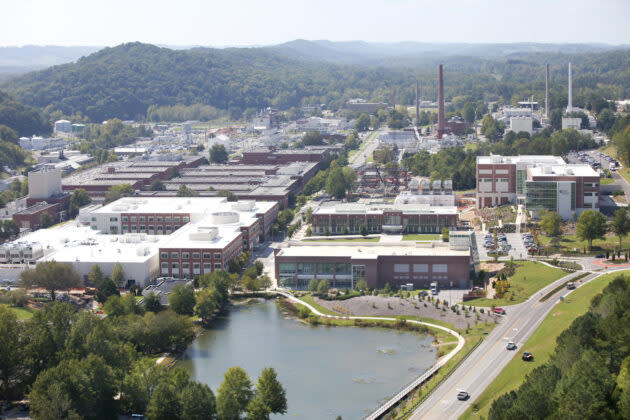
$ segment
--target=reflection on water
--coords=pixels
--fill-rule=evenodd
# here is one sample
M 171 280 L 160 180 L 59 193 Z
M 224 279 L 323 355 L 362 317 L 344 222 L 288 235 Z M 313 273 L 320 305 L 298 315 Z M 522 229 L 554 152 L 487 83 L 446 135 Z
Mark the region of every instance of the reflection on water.
M 285 318 L 274 301 L 261 301 L 257 303 L 233 306 L 229 314 L 216 320 L 212 329 L 203 333 L 185 353 L 180 364 L 188 370 L 194 379 L 208 384 L 215 392 L 222 381 L 224 372 L 231 366 L 241 366 L 246 370 L 254 383 L 264 367 L 273 366 L 287 392 L 289 410 L 285 416 L 272 416 L 272 418 L 333 419 L 340 415 L 346 420 L 362 418 L 382 400 L 398 391 L 407 383 L 424 372 L 435 362 L 436 356 L 430 345 L 432 338 L 385 329 L 309 326 L 295 320 Z

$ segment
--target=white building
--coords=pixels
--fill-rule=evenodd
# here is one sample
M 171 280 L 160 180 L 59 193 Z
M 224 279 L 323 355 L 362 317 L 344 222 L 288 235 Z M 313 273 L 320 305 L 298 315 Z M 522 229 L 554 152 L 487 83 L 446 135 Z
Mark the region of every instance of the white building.
M 509 120 L 510 124 L 509 125 L 509 131 L 512 131 L 516 133 L 521 132 L 526 132 L 533 135 L 533 117 L 511 117 Z
M 563 117 L 562 120 L 562 129 L 572 128 L 579 131 L 581 128 L 582 119 L 581 118 L 571 117 Z
M 61 179 L 61 171 L 56 169 L 48 170 L 32 171 L 28 173 L 29 198 L 44 199 L 56 196 L 62 194 Z
M 72 126 L 70 121 L 66 120 L 59 120 L 54 122 L 54 132 L 57 133 L 71 133 L 72 129 Z

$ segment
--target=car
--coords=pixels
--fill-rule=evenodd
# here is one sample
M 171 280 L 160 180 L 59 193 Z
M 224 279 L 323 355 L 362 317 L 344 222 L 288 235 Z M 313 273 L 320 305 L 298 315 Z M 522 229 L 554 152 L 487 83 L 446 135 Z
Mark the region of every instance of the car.
M 460 390 L 457 395 L 457 399 L 461 401 L 465 401 L 465 400 L 469 399 L 470 395 L 465 391 Z
M 574 282 L 568 282 L 567 285 L 567 289 L 571 290 L 576 288 L 576 286 Z
M 504 308 L 499 307 L 495 307 L 494 309 L 493 307 L 493 312 L 497 314 L 504 315 L 506 314 L 506 312 Z
M 607 257 L 603 254 L 599 254 L 594 257 L 596 258 L 605 258 Z
M 522 356 L 522 360 L 525 361 L 532 361 L 534 358 L 532 354 L 533 353 L 528 352 L 524 352 Z
M 515 350 L 517 348 L 516 344 L 512 341 L 509 341 L 506 347 L 507 350 Z

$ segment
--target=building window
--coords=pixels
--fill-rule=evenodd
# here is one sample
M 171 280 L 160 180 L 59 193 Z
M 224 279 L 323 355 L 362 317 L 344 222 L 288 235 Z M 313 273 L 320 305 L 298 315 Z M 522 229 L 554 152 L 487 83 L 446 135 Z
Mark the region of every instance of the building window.
M 139 232 L 145 232 L 146 228 L 144 225 L 141 225 L 139 230 L 141 231 Z
M 192 253 L 192 258 L 196 260 L 198 260 L 200 258 L 200 254 L 198 253 Z
M 161 264 L 161 268 L 163 269 L 167 269 L 168 267 L 168 263 L 166 262 L 162 262 Z
M 166 227 L 166 231 L 170 233 L 172 231 L 172 227 L 167 225 Z
M 199 270 L 200 266 L 200 263 L 193 263 L 193 269 L 198 270 Z
M 183 252 L 182 255 L 182 259 L 189 259 L 189 253 L 187 252 Z
M 313 274 L 314 272 L 314 264 L 312 263 L 298 263 L 298 274 Z
M 165 222 L 171 222 L 171 217 L 167 216 L 166 218 L 165 216 Z
M 154 218 L 155 217 L 152 216 L 148 217 L 148 222 L 154 222 Z
M 214 253 L 214 257 L 215 261 L 217 259 L 221 259 L 221 254 L 219 253 Z
M 348 263 L 336 263 L 335 265 L 335 269 L 336 275 L 350 275 L 351 273 L 351 265 Z
M 163 218 L 162 220 L 162 217 L 157 217 L 157 222 L 162 222 Z
M 188 270 L 190 266 L 188 262 L 183 262 L 182 265 L 182 269 L 187 270 Z
M 296 268 L 295 263 L 279 263 L 279 270 L 280 274 L 294 274 Z
M 204 263 L 203 266 L 204 272 L 210 272 L 211 270 L 211 264 L 209 263 Z
M 183 217 L 183 222 L 187 223 L 188 221 L 189 223 L 189 217 Z
M 432 269 L 433 273 L 447 273 L 448 271 L 447 264 L 433 264 Z
M 137 220 L 136 216 L 132 216 L 131 218 L 131 222 L 136 222 Z
M 209 253 L 203 253 L 203 259 L 209 259 L 211 258 L 211 254 Z
M 152 232 L 154 231 L 154 227 L 153 225 L 149 225 L 148 228 L 148 230 Z
M 409 271 L 409 264 L 394 264 L 394 272 L 397 273 L 408 273 Z
M 175 223 L 179 223 L 180 221 L 180 217 L 174 217 L 174 221 Z
M 178 270 L 179 268 L 179 263 L 172 263 L 172 269 L 174 270 Z
M 109 221 L 112 222 L 117 222 L 118 220 L 118 218 L 116 217 L 110 217 Z
M 214 270 L 220 270 L 222 268 L 221 263 L 214 263 Z
M 318 263 L 317 266 L 317 274 L 320 275 L 332 275 L 333 273 L 333 263 Z
M 179 259 L 179 253 L 175 252 L 171 253 L 171 259 Z
M 161 254 L 161 258 L 163 259 L 167 259 L 168 257 L 168 253 L 166 252 L 162 252 Z
M 413 267 L 413 271 L 416 273 L 427 273 L 428 271 L 428 264 L 414 264 Z
M 139 222 L 143 222 L 145 221 L 145 217 L 144 216 L 140 216 L 139 218 Z
M 123 232 L 127 232 L 129 229 L 130 228 L 126 225 L 123 225 L 122 228 Z M 94 228 L 96 228 L 95 226 Z
M 123 222 L 127 222 L 128 221 L 128 217 L 127 216 L 123 216 L 122 219 Z

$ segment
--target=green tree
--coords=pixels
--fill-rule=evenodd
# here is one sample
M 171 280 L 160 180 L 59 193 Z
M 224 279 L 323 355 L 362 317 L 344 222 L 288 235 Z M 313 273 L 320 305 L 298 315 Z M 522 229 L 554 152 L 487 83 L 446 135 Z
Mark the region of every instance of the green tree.
M 177 390 L 174 385 L 166 381 L 160 382 L 152 393 L 147 409 L 147 418 L 150 420 L 164 420 L 181 419 L 182 409 L 182 405 Z
M 96 294 L 96 300 L 101 303 L 105 303 L 110 296 L 120 296 L 120 293 L 115 283 L 109 278 L 105 278 L 99 285 Z
M 622 240 L 630 231 L 630 217 L 628 216 L 627 209 L 621 208 L 616 210 L 612 219 L 610 222 L 610 231 L 617 235 L 619 239 L 619 249 L 623 248 L 622 247 Z
M 362 236 L 366 236 L 368 235 L 368 231 L 366 226 L 365 224 L 361 224 L 360 229 L 360 233 Z
M 344 175 L 342 169 L 337 166 L 330 168 L 326 183 L 326 192 L 332 196 L 339 199 L 345 197 L 346 188 Z
M 365 280 L 365 279 L 362 278 L 358 280 L 356 284 L 356 289 L 360 291 L 364 291 L 367 290 L 367 284 Z
M 118 184 L 120 185 L 115 185 L 109 188 L 109 189 L 105 196 L 104 205 L 109 203 L 117 200 L 123 197 L 130 196 L 134 194 L 134 190 L 130 184 Z
M 230 191 L 220 190 L 222 191 L 218 191 L 216 194 L 217 197 L 226 197 L 228 202 L 233 202 L 238 201 L 238 196 L 232 192 Z
M 308 290 L 312 292 L 318 291 L 317 290 L 317 288 L 319 284 L 319 282 L 316 278 L 312 278 L 309 283 Z
M 562 218 L 559 214 L 554 211 L 546 211 L 541 213 L 540 226 L 545 232 L 549 237 L 556 238 L 560 236 L 562 232 L 561 227 L 562 222 Z
M 72 194 L 70 199 L 69 210 L 69 217 L 75 217 L 78 213 L 80 208 L 87 205 L 91 203 L 92 201 L 85 189 L 78 188 L 74 190 Z
M 216 293 L 214 289 L 204 289 L 199 291 L 196 298 L 196 304 L 194 310 L 195 315 L 199 316 L 205 324 L 211 319 L 215 311 L 218 307 L 217 296 L 214 294 Z
M 99 286 L 104 277 L 99 265 L 98 264 L 94 264 L 91 269 L 88 275 L 88 280 L 90 284 L 95 286 Z
M 193 315 L 196 301 L 195 300 L 194 290 L 188 285 L 176 285 L 169 294 L 168 297 L 169 308 L 178 314 L 183 315 Z
M 315 145 L 323 145 L 324 143 L 323 138 L 320 132 L 316 131 L 310 131 L 303 136 L 300 142 L 300 147 Z
M 14 312 L 4 305 L 0 305 L 0 337 L 3 337 L 0 341 L 0 392 L 6 402 L 9 398 L 9 396 L 15 385 L 19 383 L 21 379 L 23 366 L 22 362 L 23 354 L 20 341 L 21 329 L 20 325 Z
M 218 416 L 223 420 L 237 420 L 241 418 L 242 413 L 246 411 L 248 405 L 254 396 L 252 389 L 252 383 L 247 374 L 241 367 L 231 367 L 224 373 L 224 380 L 218 389 L 216 401 Z
M 54 224 L 54 220 L 52 216 L 47 212 L 45 212 L 41 214 L 40 219 L 40 227 L 43 228 L 47 228 L 53 225 Z
M 476 114 L 475 104 L 468 102 L 464 107 L 462 114 L 464 120 L 469 124 L 471 124 L 475 122 Z
M 347 166 L 342 168 L 343 177 L 346 190 L 349 192 L 353 190 L 356 184 L 357 179 L 357 175 L 354 169 L 350 167 Z
M 118 262 L 116 262 L 112 268 L 111 279 L 118 287 L 122 287 L 124 285 L 125 279 L 124 271 L 122 265 Z
M 360 132 L 366 131 L 369 129 L 370 123 L 370 118 L 368 114 L 364 113 L 362 113 L 358 118 L 356 121 L 355 125 L 355 129 Z
M 70 263 L 59 263 L 53 260 L 38 263 L 34 269 L 26 269 L 20 275 L 22 287 L 28 288 L 39 287 L 46 289 L 50 294 L 53 301 L 55 300 L 57 290 L 67 290 L 73 287 L 78 287 L 83 284 L 79 275 Z
M 228 159 L 228 154 L 225 148 L 222 144 L 214 144 L 210 149 L 209 156 L 212 163 L 222 164 L 227 163 Z
M 180 185 L 176 194 L 177 197 L 195 197 L 199 195 L 197 191 L 190 188 L 183 184 L 180 184 Z
M 287 405 L 286 392 L 279 381 L 275 369 L 270 367 L 263 369 L 260 377 L 259 377 L 256 389 L 257 395 L 269 409 L 271 413 L 279 414 L 283 414 L 287 412 Z
M 211 389 L 207 385 L 192 381 L 191 380 L 180 393 L 180 398 L 182 409 L 182 414 L 181 418 L 187 420 L 215 420 L 217 415 L 216 410 L 216 401 L 215 396 Z
M 263 400 L 260 396 L 255 396 L 249 403 L 247 407 L 246 420 L 269 420 L 270 410 Z
M 146 310 L 155 313 L 161 311 L 162 307 L 159 296 L 153 292 L 149 292 L 143 299 L 143 304 Z
M 325 279 L 321 279 L 318 283 L 317 289 L 317 293 L 321 295 L 328 293 L 329 288 L 329 284 L 327 280 Z
M 441 233 L 442 241 L 445 242 L 449 242 L 450 239 L 449 230 L 447 227 L 443 227 L 445 228 L 442 228 Z
M 162 191 L 166 190 L 166 188 L 164 184 L 161 180 L 156 180 L 151 183 L 150 188 L 151 191 Z
M 576 234 L 579 239 L 588 241 L 589 251 L 592 247 L 592 241 L 603 237 L 606 231 L 606 217 L 596 210 L 585 210 L 580 216 L 576 228 Z

